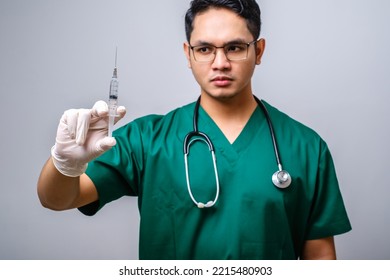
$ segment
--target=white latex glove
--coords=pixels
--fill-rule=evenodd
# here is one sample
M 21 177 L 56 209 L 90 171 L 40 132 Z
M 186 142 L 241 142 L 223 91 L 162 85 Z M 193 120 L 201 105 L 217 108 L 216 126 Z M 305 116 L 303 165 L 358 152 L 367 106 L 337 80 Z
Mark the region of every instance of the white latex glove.
M 92 109 L 72 109 L 65 111 L 61 118 L 57 131 L 56 142 L 51 151 L 53 162 L 58 171 L 67 176 L 72 177 L 77 177 L 84 173 L 87 167 L 88 162 L 97 157 L 114 146 L 116 142 L 115 138 L 107 136 L 108 130 L 108 106 L 106 102 L 102 101 L 97 101 Z M 118 106 L 116 122 L 122 118 L 126 113 L 126 109 L 122 106 Z

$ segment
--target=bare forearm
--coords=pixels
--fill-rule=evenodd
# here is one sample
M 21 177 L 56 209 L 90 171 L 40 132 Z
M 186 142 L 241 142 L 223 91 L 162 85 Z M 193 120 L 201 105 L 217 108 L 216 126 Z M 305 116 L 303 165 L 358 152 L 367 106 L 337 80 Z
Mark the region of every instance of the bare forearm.
M 42 205 L 47 208 L 54 210 L 64 210 L 72 208 L 75 201 L 79 195 L 80 189 L 79 185 L 80 179 L 79 177 L 68 177 L 61 174 L 55 167 L 50 157 L 42 169 L 38 182 L 37 189 L 39 198 Z
M 333 236 L 329 237 L 315 240 L 309 240 L 305 243 L 302 254 L 301 259 L 306 260 L 335 260 L 336 258 L 336 252 L 335 247 L 334 240 Z

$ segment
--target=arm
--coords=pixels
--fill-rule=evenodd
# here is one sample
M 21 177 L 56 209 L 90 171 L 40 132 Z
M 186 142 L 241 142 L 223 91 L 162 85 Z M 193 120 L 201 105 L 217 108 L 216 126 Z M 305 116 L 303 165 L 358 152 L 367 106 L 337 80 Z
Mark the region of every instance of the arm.
M 61 118 L 57 131 L 56 142 L 51 151 L 51 158 L 47 161 L 42 170 L 38 182 L 38 196 L 43 206 L 54 210 L 63 210 L 80 207 L 93 202 L 99 198 L 94 184 L 86 174 L 84 173 L 89 162 L 109 149 L 116 144 L 115 138 L 107 137 L 108 105 L 102 101 L 97 101 L 92 109 L 72 109 L 65 111 Z M 116 122 L 125 115 L 126 111 L 122 105 L 117 108 L 118 117 L 116 118 Z
M 304 245 L 303 248 L 301 255 L 301 259 L 306 260 L 335 260 L 336 258 L 336 253 L 333 236 L 330 237 L 313 240 L 307 240 Z
M 56 169 L 51 158 L 50 157 L 44 166 L 39 177 L 37 186 L 38 196 L 42 205 L 47 208 L 58 211 L 81 207 L 98 200 L 98 195 L 95 186 L 88 176 L 84 174 L 78 177 L 69 177 L 62 174 Z

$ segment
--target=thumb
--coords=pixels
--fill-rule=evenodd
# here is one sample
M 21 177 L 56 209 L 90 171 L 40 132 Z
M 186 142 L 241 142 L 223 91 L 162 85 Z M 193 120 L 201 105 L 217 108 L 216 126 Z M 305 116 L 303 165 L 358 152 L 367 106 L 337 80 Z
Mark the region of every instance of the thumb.
M 104 137 L 96 142 L 96 152 L 98 153 L 102 153 L 110 149 L 114 146 L 116 145 L 116 141 L 114 137 Z

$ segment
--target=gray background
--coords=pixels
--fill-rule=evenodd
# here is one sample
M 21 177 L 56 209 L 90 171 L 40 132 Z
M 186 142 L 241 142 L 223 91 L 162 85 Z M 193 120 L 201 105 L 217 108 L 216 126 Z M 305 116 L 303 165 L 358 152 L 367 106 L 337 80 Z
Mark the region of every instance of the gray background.
M 91 107 L 96 100 L 106 99 L 114 61 L 115 45 L 119 46 L 118 61 L 120 84 L 120 103 L 128 108 L 128 115 L 119 125 L 149 113 L 165 113 L 181 105 L 194 101 L 200 92 L 188 68 L 182 50 L 184 36 L 183 17 L 190 0 L 142 1 L 108 1 L 0 0 L 0 54 L 1 132 L 0 254 L 0 259 L 136 259 L 138 247 L 138 216 L 136 198 L 124 198 L 107 206 L 95 217 L 85 217 L 77 211 L 53 212 L 41 207 L 36 194 L 36 183 L 42 166 L 48 157 L 54 141 L 57 124 L 62 112 L 68 108 Z M 339 259 L 390 259 L 389 191 L 388 168 L 390 135 L 389 129 L 390 51 L 390 2 L 385 0 L 330 0 L 324 1 L 302 0 L 260 0 L 263 14 L 263 36 L 268 42 L 262 65 L 257 70 L 253 83 L 255 94 L 316 130 L 329 144 L 335 161 L 341 188 L 354 230 L 336 238 Z

